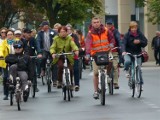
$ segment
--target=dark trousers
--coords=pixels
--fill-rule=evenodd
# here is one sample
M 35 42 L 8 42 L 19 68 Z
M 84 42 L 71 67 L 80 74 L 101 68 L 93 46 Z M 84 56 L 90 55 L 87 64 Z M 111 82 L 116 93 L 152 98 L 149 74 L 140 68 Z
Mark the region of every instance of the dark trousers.
M 74 79 L 75 85 L 78 85 L 79 87 L 79 61 L 80 60 L 76 59 L 74 61 Z
M 64 65 L 64 59 L 60 57 L 57 63 L 58 67 L 58 82 L 62 83 L 62 77 Z M 73 70 L 73 69 L 72 65 L 68 62 L 68 66 L 70 70 L 70 75 L 71 81 L 72 83 Z
M 7 69 L 3 69 L 3 91 L 5 96 L 8 96 L 9 92 L 8 85 L 8 70 Z
M 154 56 L 156 61 L 157 62 L 155 63 L 160 65 L 160 49 L 155 49 L 154 52 Z

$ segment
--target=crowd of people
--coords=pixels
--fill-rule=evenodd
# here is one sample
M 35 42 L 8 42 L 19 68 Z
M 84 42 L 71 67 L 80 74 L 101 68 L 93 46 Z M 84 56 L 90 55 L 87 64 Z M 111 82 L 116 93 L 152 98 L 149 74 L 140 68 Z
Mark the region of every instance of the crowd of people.
M 56 86 L 58 88 L 62 88 L 63 82 L 63 76 L 62 78 L 64 64 L 64 60 L 63 55 L 56 59 L 56 54 L 64 52 L 75 52 L 74 56 L 70 55 L 67 56 L 69 69 L 70 69 L 71 76 L 70 77 L 74 84 L 73 89 L 78 92 L 80 88 L 79 65 L 79 56 L 83 56 L 83 68 L 85 71 L 86 67 L 85 60 L 89 60 L 91 56 L 92 58 L 97 53 L 103 51 L 112 53 L 114 58 L 113 62 L 114 72 L 114 89 L 119 89 L 119 65 L 123 55 L 124 57 L 124 69 L 126 72 L 126 77 L 129 77 L 128 71 L 128 67 L 131 61 L 130 56 L 126 54 L 128 52 L 134 54 L 139 54 L 143 48 L 147 45 L 147 40 L 143 34 L 138 28 L 138 24 L 134 21 L 131 22 L 129 26 L 129 30 L 124 36 L 122 41 L 121 35 L 118 30 L 114 27 L 114 23 L 111 19 L 107 20 L 106 24 L 104 26 L 101 22 L 101 18 L 95 17 L 91 19 L 91 25 L 89 26 L 87 34 L 85 38 L 80 30 L 74 30 L 71 24 L 68 24 L 64 26 L 57 22 L 52 29 L 48 21 L 43 21 L 40 25 L 39 31 L 28 29 L 28 28 L 12 30 L 4 27 L 0 29 L 0 57 L 6 58 L 4 60 L 0 60 L 0 67 L 3 72 L 3 76 L 4 96 L 5 94 L 4 100 L 8 100 L 8 94 L 9 94 L 7 85 L 11 78 L 14 82 L 16 76 L 19 76 L 22 81 L 23 90 L 25 96 L 28 91 L 28 86 L 27 81 L 34 79 L 35 74 L 39 78 L 45 75 L 45 65 L 48 58 L 52 61 L 52 76 L 53 86 Z M 98 92 L 98 67 L 93 60 L 93 73 L 94 92 L 93 97 L 98 100 L 99 97 Z M 37 56 L 40 60 L 37 59 L 37 61 L 32 60 L 30 56 Z M 109 74 L 109 65 L 106 66 L 107 72 L 106 74 Z M 140 57 L 137 64 L 141 65 L 141 59 Z M 159 60 L 157 58 L 157 64 L 160 64 Z M 111 49 L 116 47 L 119 49 Z M 39 91 L 38 86 L 36 91 Z M 9 66 L 9 72 L 7 67 Z M 153 43 L 153 47 L 155 46 Z

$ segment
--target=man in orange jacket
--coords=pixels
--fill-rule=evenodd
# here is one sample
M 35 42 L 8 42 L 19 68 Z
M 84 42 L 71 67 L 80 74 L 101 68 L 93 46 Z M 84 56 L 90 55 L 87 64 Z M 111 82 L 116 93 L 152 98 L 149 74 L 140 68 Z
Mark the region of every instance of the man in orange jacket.
M 93 19 L 92 17 L 91 25 L 89 29 L 89 31 L 86 38 L 86 53 L 87 59 L 89 55 L 94 56 L 97 52 L 106 51 L 106 52 L 110 51 L 110 47 L 108 37 L 108 31 L 105 27 L 105 26 L 101 24 L 101 22 L 100 18 L 96 17 L 94 17 Z M 97 91 L 98 91 L 98 67 L 95 62 L 94 60 L 93 62 L 93 68 L 94 74 L 93 78 L 94 86 L 94 92 L 93 97 L 96 99 L 100 98 L 99 97 L 99 95 Z

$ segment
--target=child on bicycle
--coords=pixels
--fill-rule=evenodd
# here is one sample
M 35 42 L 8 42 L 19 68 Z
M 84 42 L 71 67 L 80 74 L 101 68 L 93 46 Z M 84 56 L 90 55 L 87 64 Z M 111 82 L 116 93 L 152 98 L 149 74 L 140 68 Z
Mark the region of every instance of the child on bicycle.
M 9 78 L 10 82 L 12 80 L 14 85 L 16 82 L 16 77 L 19 77 L 22 83 L 23 96 L 25 100 L 27 100 L 29 92 L 28 85 L 28 80 L 32 80 L 33 78 L 33 73 L 34 73 L 32 68 L 32 64 L 31 60 L 29 56 L 24 54 L 23 52 L 24 48 L 23 49 L 24 45 L 23 43 L 20 39 L 19 41 L 15 41 L 13 44 L 14 49 L 15 53 L 16 54 L 10 54 L 5 58 L 5 62 L 9 64 L 10 68 L 9 66 Z

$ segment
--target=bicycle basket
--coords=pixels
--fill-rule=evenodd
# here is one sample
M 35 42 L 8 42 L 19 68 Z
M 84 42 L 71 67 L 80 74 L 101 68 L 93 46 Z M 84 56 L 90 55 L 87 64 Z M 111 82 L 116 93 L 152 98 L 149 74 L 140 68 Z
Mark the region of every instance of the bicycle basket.
M 103 52 L 98 52 L 94 55 L 94 59 L 97 65 L 108 65 L 109 61 L 108 53 L 105 51 L 101 51 Z

